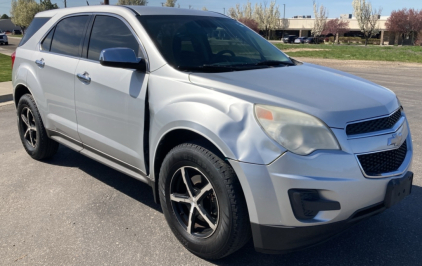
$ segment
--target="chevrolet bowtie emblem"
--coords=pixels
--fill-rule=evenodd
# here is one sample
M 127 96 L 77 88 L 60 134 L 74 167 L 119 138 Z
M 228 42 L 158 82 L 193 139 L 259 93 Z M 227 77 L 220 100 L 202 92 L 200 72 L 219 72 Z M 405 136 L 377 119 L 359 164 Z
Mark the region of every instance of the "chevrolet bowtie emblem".
M 391 138 L 388 139 L 388 143 L 389 147 L 391 145 L 397 146 L 401 144 L 402 138 L 402 133 L 394 133 Z

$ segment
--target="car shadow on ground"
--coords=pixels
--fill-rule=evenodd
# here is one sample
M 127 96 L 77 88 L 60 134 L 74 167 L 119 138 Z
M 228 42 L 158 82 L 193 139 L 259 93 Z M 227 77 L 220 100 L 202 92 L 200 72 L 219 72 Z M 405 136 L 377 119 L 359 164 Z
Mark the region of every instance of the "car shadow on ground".
M 422 241 L 422 188 L 418 186 L 413 186 L 411 195 L 398 204 L 380 214 L 363 221 L 336 237 L 317 246 L 292 253 L 280 255 L 269 255 L 255 252 L 252 240 L 244 247 L 237 252 L 223 259 L 209 262 L 219 265 L 337 265 L 421 265 Z M 67 167 L 73 167 L 78 168 L 91 176 L 155 210 L 162 212 L 160 206 L 153 201 L 152 189 L 148 185 L 101 164 L 61 145 L 58 153 L 45 163 Z
M 61 166 L 78 168 L 91 176 L 113 188 L 142 203 L 157 211 L 162 212 L 160 205 L 155 203 L 153 199 L 153 192 L 150 186 L 142 182 L 111 168 L 104 165 L 64 146 L 61 144 L 59 150 L 56 155 L 43 162 L 46 163 Z

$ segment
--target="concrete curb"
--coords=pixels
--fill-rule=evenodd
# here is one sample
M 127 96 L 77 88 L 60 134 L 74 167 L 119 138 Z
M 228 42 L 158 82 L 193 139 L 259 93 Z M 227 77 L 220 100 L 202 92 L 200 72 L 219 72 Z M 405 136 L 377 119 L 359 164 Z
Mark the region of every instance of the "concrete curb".
M 0 107 L 1 107 L 13 104 L 15 103 L 12 101 L 6 101 L 8 102 L 6 102 L 1 103 L 0 101 Z
M 13 99 L 13 94 L 7 94 L 3 95 L 0 95 L 0 103 L 6 102 L 8 101 L 12 101 Z
M 13 86 L 11 81 L 7 81 L 9 82 L 0 82 L 0 103 L 11 101 L 13 100 Z

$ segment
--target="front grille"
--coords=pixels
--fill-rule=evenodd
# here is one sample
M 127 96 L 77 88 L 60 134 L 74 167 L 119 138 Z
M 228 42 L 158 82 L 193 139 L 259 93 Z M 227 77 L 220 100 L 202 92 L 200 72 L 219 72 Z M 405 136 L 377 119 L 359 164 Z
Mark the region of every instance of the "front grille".
M 346 128 L 346 134 L 348 135 L 352 135 L 365 133 L 374 132 L 391 128 L 397 123 L 401 116 L 401 109 L 398 110 L 388 117 L 381 118 L 368 121 L 351 124 L 349 124 Z
M 406 141 L 397 149 L 369 154 L 359 155 L 357 156 L 362 167 L 364 171 L 367 175 L 373 176 L 385 173 L 393 172 L 399 169 L 403 162 L 406 156 L 407 150 L 407 145 Z

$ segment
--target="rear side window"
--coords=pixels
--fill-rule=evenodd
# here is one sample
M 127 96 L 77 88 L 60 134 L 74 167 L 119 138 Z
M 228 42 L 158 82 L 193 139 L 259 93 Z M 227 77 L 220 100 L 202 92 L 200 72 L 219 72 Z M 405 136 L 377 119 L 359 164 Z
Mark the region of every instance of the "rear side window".
M 53 28 L 41 43 L 41 47 L 43 51 L 50 51 L 51 44 L 53 36 L 55 29 L 56 28 Z
M 31 23 L 27 29 L 18 46 L 22 46 L 23 45 L 40 29 L 50 18 L 44 17 L 37 17 L 33 19 Z
M 84 36 L 86 24 L 87 24 L 89 16 L 85 15 L 86 16 L 75 16 L 66 18 L 60 21 L 56 26 L 51 45 L 50 51 L 56 53 L 78 57 L 80 54 L 80 49 L 82 41 Z
M 117 18 L 108 16 L 96 16 L 93 26 L 90 39 L 88 51 L 88 59 L 98 61 L 100 54 L 103 49 L 120 47 L 124 47 L 129 48 L 134 50 L 135 54 L 139 56 L 140 48 L 139 50 L 139 45 L 136 39 L 124 22 Z

